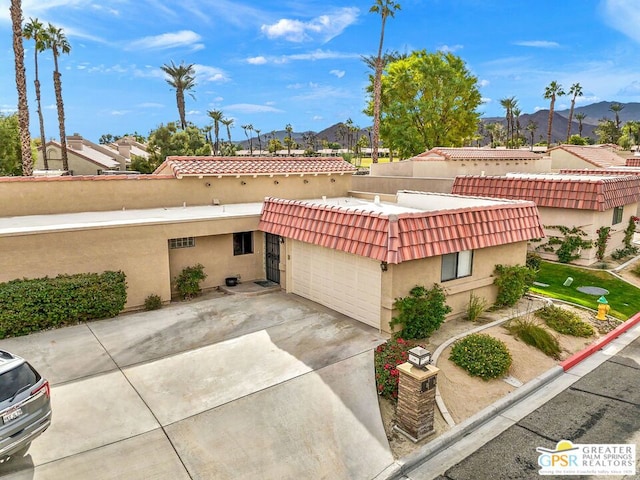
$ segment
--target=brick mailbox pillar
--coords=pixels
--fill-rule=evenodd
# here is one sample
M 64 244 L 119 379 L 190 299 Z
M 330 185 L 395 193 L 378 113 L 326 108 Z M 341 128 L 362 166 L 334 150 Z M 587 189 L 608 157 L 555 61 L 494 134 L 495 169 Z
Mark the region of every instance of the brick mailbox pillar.
M 434 416 L 437 375 L 440 369 L 429 364 L 425 370 L 413 366 L 409 363 L 398 365 L 399 377 L 398 403 L 396 410 L 396 415 L 398 423 L 395 428 L 413 441 L 417 442 L 434 433 Z

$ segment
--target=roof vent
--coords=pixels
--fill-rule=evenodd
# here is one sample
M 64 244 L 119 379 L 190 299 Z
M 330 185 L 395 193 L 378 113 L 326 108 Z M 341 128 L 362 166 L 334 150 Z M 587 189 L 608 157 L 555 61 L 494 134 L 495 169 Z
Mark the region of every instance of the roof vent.
M 380 205 L 380 197 L 379 195 L 375 195 L 374 198 L 374 204 L 376 205 Z

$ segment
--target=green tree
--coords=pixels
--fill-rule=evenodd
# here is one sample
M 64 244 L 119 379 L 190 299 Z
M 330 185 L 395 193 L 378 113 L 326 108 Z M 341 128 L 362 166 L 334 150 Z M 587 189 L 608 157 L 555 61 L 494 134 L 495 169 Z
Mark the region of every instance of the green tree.
M 639 146 L 640 144 L 640 121 L 629 121 L 623 126 L 622 131 L 623 137 L 629 138 L 629 144 Z
M 531 147 L 533 147 L 535 134 L 538 128 L 538 123 L 535 121 L 530 119 L 528 122 L 527 126 L 524 128 L 529 132 L 530 138 L 530 143 Z
M 546 88 L 544 94 L 544 98 L 550 100 L 550 104 L 548 121 L 547 144 L 550 148 L 551 143 L 552 129 L 553 118 L 555 102 L 557 97 L 565 95 L 565 93 L 562 88 L 562 86 L 555 81 L 552 81 Z
M 283 149 L 283 146 L 281 142 L 278 138 L 271 138 L 268 143 L 268 151 L 273 154 L 282 149 Z
M 292 135 L 293 128 L 291 124 L 287 124 L 285 128 L 286 132 L 286 136 L 284 139 L 284 143 L 287 148 L 288 155 L 292 154 L 291 153 L 291 149 L 296 147 L 296 142 L 293 140 Z
M 513 147 L 514 127 L 514 116 L 513 111 L 517 106 L 517 101 L 515 97 L 507 97 L 500 100 L 500 104 L 505 110 L 506 129 L 506 133 L 507 147 Z
M 381 18 L 381 30 L 379 42 L 379 46 L 375 64 L 375 70 L 373 86 L 373 123 L 372 156 L 372 163 L 378 163 L 378 147 L 380 136 L 381 114 L 381 107 L 382 75 L 384 66 L 382 53 L 386 21 L 388 17 L 394 18 L 395 11 L 402 9 L 400 4 L 390 0 L 375 0 L 369 11 L 371 13 L 379 14 Z
M 180 129 L 175 122 L 170 122 L 165 125 L 161 125 L 155 130 L 150 132 L 148 143 L 149 159 L 149 168 L 156 168 L 169 156 L 187 156 L 210 155 L 210 147 L 202 130 L 191 124 L 187 124 L 185 128 Z M 137 168 L 131 168 L 139 171 L 140 166 L 138 163 Z
M 44 170 L 49 170 L 46 146 L 46 140 L 43 115 L 41 103 L 41 93 L 39 77 L 39 71 L 38 54 L 46 50 L 46 31 L 44 25 L 37 19 L 30 18 L 29 22 L 24 25 L 23 32 L 24 38 L 28 40 L 34 40 L 34 63 L 35 67 L 34 72 L 34 83 L 36 96 L 37 112 L 39 121 L 41 149 L 43 157 Z
M 619 114 L 624 109 L 624 105 L 617 103 L 613 102 L 609 108 L 609 109 L 615 116 L 615 124 L 617 129 L 620 130 L 621 128 L 621 122 Z
M 588 116 L 584 113 L 580 112 L 575 115 L 575 117 L 578 122 L 579 133 L 577 134 L 582 137 L 583 126 L 583 122 L 587 117 Z
M 620 137 L 620 131 L 613 120 L 605 118 L 602 118 L 594 131 L 598 137 L 598 142 L 603 144 L 612 143 L 617 143 Z
M 422 50 L 390 63 L 382 79 L 381 137 L 385 145 L 398 151 L 403 159 L 437 146 L 459 146 L 463 144 L 464 139 L 472 136 L 477 128 L 479 113 L 475 110 L 481 104 L 481 97 L 477 83 L 477 78 L 470 73 L 462 59 L 450 53 L 438 52 L 432 54 Z M 372 115 L 373 105 L 370 101 L 365 113 Z M 368 85 L 369 92 L 374 87 Z
M 581 84 L 575 82 L 570 88 L 568 94 L 572 96 L 570 111 L 568 120 L 567 135 L 567 142 L 568 144 L 571 136 L 572 121 L 577 96 L 583 96 Z
M 180 120 L 181 128 L 185 129 L 187 125 L 185 109 L 185 91 L 193 97 L 192 91 L 195 86 L 195 70 L 193 64 L 186 65 L 183 61 L 177 66 L 172 60 L 170 65 L 166 63 L 159 68 L 168 76 L 165 80 L 171 87 L 175 89 L 177 106 Z
M 219 155 L 220 151 L 219 136 L 220 124 L 223 119 L 223 112 L 219 110 L 209 110 L 207 113 L 212 120 L 214 129 L 215 141 L 213 150 L 214 155 Z
M 16 176 L 21 175 L 22 171 L 21 152 L 21 141 L 19 125 L 18 114 L 16 113 L 6 116 L 0 112 L 0 176 Z
M 53 80 L 56 99 L 61 148 L 62 164 L 64 172 L 69 170 L 65 125 L 65 116 L 64 105 L 62 95 L 61 74 L 59 71 L 58 59 L 61 54 L 69 54 L 72 49 L 62 29 L 55 26 L 49 23 L 46 30 L 45 43 L 46 47 L 52 51 L 54 62 Z
M 225 118 L 221 120 L 221 122 L 226 128 L 228 141 L 228 145 L 231 146 L 231 130 L 230 130 L 234 123 L 234 119 L 230 118 Z
M 520 133 L 521 126 L 520 121 L 521 109 L 516 107 L 512 108 L 512 120 L 513 124 L 512 127 L 514 131 L 512 129 L 512 148 L 518 148 L 521 142 Z M 514 141 L 513 134 L 515 130 L 515 139 Z
M 26 176 L 32 175 L 33 171 L 33 158 L 31 148 L 31 141 L 29 129 L 29 112 L 28 107 L 26 79 L 24 61 L 24 52 L 22 30 L 22 9 L 20 0 L 11 0 L 10 13 L 12 24 L 13 44 L 15 67 L 15 75 L 18 100 L 18 120 L 20 140 L 21 152 L 22 174 Z

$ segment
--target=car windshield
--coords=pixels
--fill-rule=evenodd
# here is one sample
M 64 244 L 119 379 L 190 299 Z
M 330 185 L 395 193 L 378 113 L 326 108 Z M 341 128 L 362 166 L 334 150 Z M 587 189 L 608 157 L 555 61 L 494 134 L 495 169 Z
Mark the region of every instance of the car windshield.
M 19 391 L 37 383 L 40 379 L 40 377 L 30 365 L 25 362 L 15 368 L 0 375 L 0 403 L 12 398 L 18 391 Z

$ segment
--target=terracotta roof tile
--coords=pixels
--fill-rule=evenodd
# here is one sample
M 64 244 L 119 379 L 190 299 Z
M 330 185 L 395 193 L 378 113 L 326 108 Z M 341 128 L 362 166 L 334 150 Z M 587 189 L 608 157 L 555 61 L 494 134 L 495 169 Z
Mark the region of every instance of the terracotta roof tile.
M 545 207 L 605 211 L 616 207 L 638 202 L 640 198 L 640 176 L 615 176 L 599 178 L 594 178 L 591 170 L 592 177 L 581 179 L 574 177 L 568 178 L 564 177 L 552 178 L 554 175 L 542 175 L 503 177 L 459 176 L 455 178 L 452 190 L 453 194 L 483 197 L 528 200 L 534 202 L 541 207 Z
M 332 173 L 352 173 L 356 171 L 356 167 L 347 162 L 340 157 L 260 157 L 256 158 L 244 157 L 217 157 L 195 156 L 170 156 L 158 167 L 154 173 L 165 173 L 170 172 L 178 178 L 185 176 L 244 175 L 299 174 Z
M 640 157 L 632 157 L 626 159 L 626 166 L 636 167 L 640 167 Z
M 608 149 L 597 146 L 560 145 L 552 148 L 547 152 L 553 157 L 553 151 L 562 150 L 572 154 L 581 159 L 599 168 L 605 168 L 613 166 L 625 166 L 625 159 Z
M 430 161 L 453 160 L 535 160 L 543 159 L 543 156 L 532 152 L 528 150 L 508 149 L 474 148 L 472 147 L 458 148 L 436 147 L 428 151 L 411 158 L 415 161 Z
M 457 209 L 395 214 L 388 215 L 361 210 L 310 204 L 306 202 L 269 198 L 264 201 L 259 230 L 281 236 L 391 263 L 396 263 L 466 250 L 483 248 L 527 240 L 545 236 L 539 221 L 537 208 L 532 202 L 523 202 Z M 331 212 L 335 215 L 314 215 L 314 211 Z

